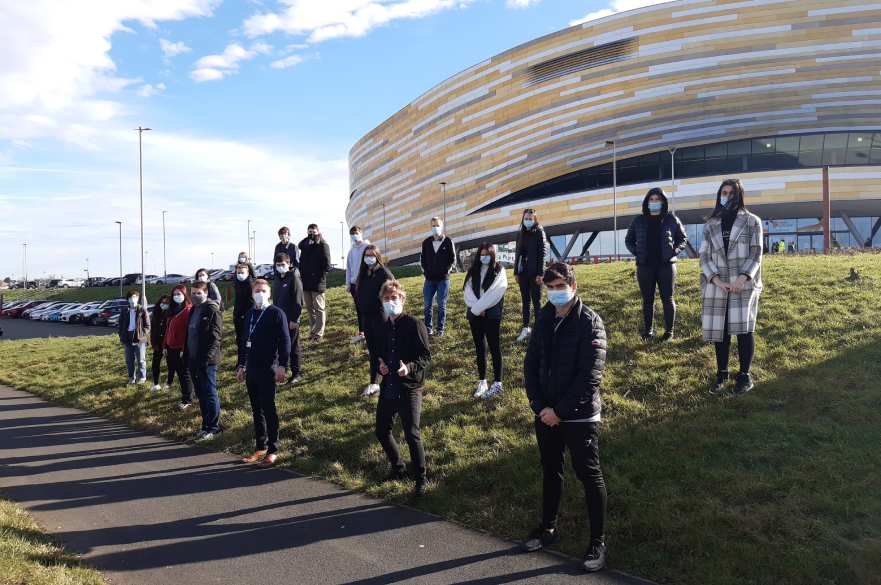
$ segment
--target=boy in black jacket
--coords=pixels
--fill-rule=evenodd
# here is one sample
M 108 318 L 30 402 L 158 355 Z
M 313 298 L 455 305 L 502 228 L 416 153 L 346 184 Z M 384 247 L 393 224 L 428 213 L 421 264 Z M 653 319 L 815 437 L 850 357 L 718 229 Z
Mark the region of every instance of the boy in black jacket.
M 455 262 L 456 257 L 455 246 L 453 242 L 444 232 L 444 226 L 442 220 L 434 216 L 431 220 L 432 235 L 423 241 L 420 262 L 425 279 L 423 290 L 424 304 L 424 322 L 429 334 L 434 334 L 432 319 L 434 297 L 437 296 L 438 312 L 436 336 L 443 336 L 445 328 L 447 300 L 449 289 L 449 274 Z
M 600 387 L 606 358 L 606 336 L 602 319 L 576 296 L 576 282 L 574 270 L 565 263 L 556 262 L 544 272 L 543 281 L 548 290 L 548 302 L 538 315 L 534 334 L 530 338 L 524 364 L 524 379 L 530 406 L 535 414 L 535 429 L 543 471 L 543 523 L 529 535 L 524 545 L 525 550 L 534 551 L 559 541 L 557 523 L 562 487 L 564 450 L 569 450 L 575 474 L 584 486 L 588 512 L 591 538 L 582 566 L 588 572 L 601 570 L 606 565 L 606 547 L 604 541 L 604 522 L 606 510 L 606 488 L 599 460 L 598 431 L 601 415 Z
M 275 270 L 277 275 L 272 286 L 272 296 L 275 300 L 275 306 L 279 307 L 285 314 L 288 325 L 290 340 L 290 357 L 289 361 L 291 372 L 287 385 L 298 382 L 301 371 L 301 348 L 299 338 L 299 321 L 303 307 L 303 289 L 298 270 L 291 269 L 290 258 L 286 253 L 278 253 L 275 258 Z
M 189 316 L 185 346 L 185 352 L 189 369 L 199 401 L 202 418 L 202 426 L 195 438 L 198 442 L 209 440 L 221 432 L 220 419 L 221 408 L 217 390 L 216 380 L 217 368 L 221 361 L 222 335 L 223 331 L 222 316 L 218 302 L 208 299 L 208 285 L 203 282 L 197 282 L 192 285 L 191 292 L 193 307 Z
M 329 245 L 322 236 L 316 224 L 310 224 L 307 229 L 309 234 L 298 245 L 300 253 L 299 273 L 302 280 L 302 287 L 306 310 L 309 316 L 310 326 L 310 341 L 316 342 L 322 339 L 325 331 L 326 321 L 326 275 L 331 265 L 331 257 Z
M 403 479 L 405 475 L 405 465 L 392 433 L 395 414 L 399 415 L 411 456 L 411 465 L 415 486 L 414 495 L 419 496 L 423 493 L 426 472 L 424 450 L 421 439 L 420 423 L 423 388 L 426 370 L 429 366 L 431 358 L 427 330 L 422 322 L 403 312 L 406 295 L 402 285 L 396 280 L 389 280 L 383 284 L 380 295 L 383 305 L 383 316 L 375 318 L 371 326 L 375 328 L 367 340 L 372 346 L 371 353 L 379 358 L 379 372 L 383 375 L 377 408 L 375 432 L 392 466 L 391 479 Z
M 236 375 L 237 380 L 246 384 L 253 412 L 256 446 L 255 452 L 242 460 L 246 463 L 258 463 L 262 467 L 272 467 L 277 461 L 279 424 L 275 400 L 277 383 L 283 382 L 290 352 L 290 341 L 288 321 L 283 311 L 270 303 L 270 284 L 265 280 L 257 278 L 252 288 L 255 305 L 245 316 L 245 331 L 239 351 Z

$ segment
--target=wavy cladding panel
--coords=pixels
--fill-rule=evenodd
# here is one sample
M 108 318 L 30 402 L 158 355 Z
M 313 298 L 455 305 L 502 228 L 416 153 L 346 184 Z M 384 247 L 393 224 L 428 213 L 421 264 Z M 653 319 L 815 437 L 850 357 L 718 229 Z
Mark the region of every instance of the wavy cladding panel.
M 534 184 L 583 168 L 608 162 L 612 156 L 604 141 L 615 138 L 620 158 L 677 147 L 744 138 L 807 132 L 881 128 L 881 2 L 834 0 L 680 0 L 615 15 L 539 38 L 476 65 L 429 90 L 360 140 L 350 151 L 350 183 L 353 194 L 346 212 L 349 224 L 361 225 L 375 242 L 389 241 L 387 253 L 394 259 L 417 254 L 431 216 L 443 213 L 441 181 L 447 182 L 448 232 L 465 241 L 509 232 L 518 221 L 520 206 L 470 213 L 491 201 Z M 602 190 L 539 201 L 542 222 L 549 226 L 608 217 L 612 210 L 608 192 Z M 678 209 L 699 209 L 716 188 L 704 179 L 684 182 L 677 197 Z M 817 195 L 815 185 L 798 191 L 813 200 Z M 881 180 L 875 179 L 866 192 L 881 193 Z M 792 175 L 818 176 L 818 170 L 788 172 Z

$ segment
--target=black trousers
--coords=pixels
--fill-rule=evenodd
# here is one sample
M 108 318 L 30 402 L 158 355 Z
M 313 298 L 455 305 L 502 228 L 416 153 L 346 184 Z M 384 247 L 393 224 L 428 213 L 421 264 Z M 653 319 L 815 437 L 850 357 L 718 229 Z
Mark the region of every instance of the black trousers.
M 656 287 L 659 291 L 663 307 L 665 326 L 666 332 L 672 332 L 675 324 L 676 305 L 674 300 L 675 282 L 677 272 L 676 263 L 663 262 L 658 265 L 637 265 L 637 278 L 643 301 L 644 332 L 648 334 L 654 331 L 654 308 Z
M 521 297 L 522 305 L 523 327 L 529 327 L 530 323 L 530 304 L 535 316 L 539 313 L 541 306 L 541 285 L 536 283 L 535 278 L 526 276 L 521 274 L 517 276 Z
M 501 382 L 503 366 L 500 343 L 500 330 L 501 320 L 482 317 L 469 316 L 468 320 L 475 345 L 477 366 L 480 380 L 485 380 L 487 367 L 486 350 L 486 344 L 488 343 L 492 357 L 493 364 L 494 382 Z
M 379 374 L 379 361 L 378 356 L 373 353 L 371 349 L 373 345 L 372 341 L 373 337 L 373 333 L 369 324 L 373 322 L 373 319 L 369 316 L 365 315 L 364 317 L 365 321 L 368 325 L 364 331 L 365 335 L 365 339 L 368 351 L 370 378 L 369 384 L 376 384 Z
M 562 493 L 564 457 L 564 451 L 568 449 L 575 474 L 583 485 L 590 528 L 591 542 L 601 541 L 604 537 L 604 526 L 607 502 L 607 493 L 599 459 L 598 423 L 580 422 L 563 422 L 554 427 L 547 426 L 536 416 L 535 428 L 543 472 L 543 509 L 542 516 L 543 528 L 556 529 Z
M 421 437 L 420 424 L 422 400 L 422 390 L 402 390 L 398 399 L 380 398 L 377 405 L 375 434 L 383 448 L 390 463 L 394 468 L 403 471 L 406 467 L 392 432 L 395 415 L 399 415 L 406 440 L 410 449 L 412 473 L 415 479 L 424 479 L 426 471 L 425 466 L 425 455 Z
M 289 360 L 289 365 L 292 377 L 298 377 L 301 373 L 302 350 L 300 342 L 300 327 L 299 323 L 295 323 L 294 328 L 289 330 L 291 345 L 291 350 Z
M 276 384 L 272 368 L 254 370 L 246 369 L 246 384 L 252 409 L 256 447 L 257 450 L 267 450 L 269 454 L 278 453 L 279 421 L 275 402 L 276 392 Z
M 163 357 L 163 348 L 157 349 L 153 348 L 152 363 L 151 362 L 153 384 L 157 386 L 160 382 L 161 374 L 161 364 Z M 169 386 L 173 383 L 175 370 L 171 366 L 166 357 L 168 369 L 166 382 Z
M 193 399 L 194 389 L 189 370 L 182 356 L 182 350 L 168 348 L 166 351 L 166 357 L 169 370 L 169 385 L 171 382 L 172 371 L 177 374 L 181 392 L 181 402 L 187 404 L 192 403 Z
M 234 314 L 233 319 L 235 333 L 236 345 L 237 353 L 241 348 L 242 341 L 245 334 L 245 314 L 237 315 Z
M 352 288 L 350 292 L 355 308 L 357 317 L 358 331 L 365 334 L 365 322 L 364 317 L 358 306 L 356 294 L 355 290 Z
M 755 350 L 755 342 L 754 333 L 750 333 L 737 335 L 738 343 L 738 354 L 740 369 L 740 373 L 749 373 L 754 356 Z M 730 353 L 731 337 L 729 334 L 727 310 L 726 313 L 726 319 L 723 334 L 723 342 L 715 342 L 715 349 L 717 365 L 717 373 L 727 373 Z

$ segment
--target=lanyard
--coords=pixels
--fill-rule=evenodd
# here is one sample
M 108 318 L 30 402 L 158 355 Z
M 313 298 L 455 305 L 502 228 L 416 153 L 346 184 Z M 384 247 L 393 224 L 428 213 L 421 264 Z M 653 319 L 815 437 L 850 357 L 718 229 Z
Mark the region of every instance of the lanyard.
M 249 326 L 249 330 L 248 337 L 246 343 L 246 347 L 249 348 L 251 347 L 250 341 L 253 334 L 256 328 L 263 316 L 267 310 L 267 307 L 261 310 L 260 314 L 255 323 L 252 316 L 251 320 L 252 322 Z

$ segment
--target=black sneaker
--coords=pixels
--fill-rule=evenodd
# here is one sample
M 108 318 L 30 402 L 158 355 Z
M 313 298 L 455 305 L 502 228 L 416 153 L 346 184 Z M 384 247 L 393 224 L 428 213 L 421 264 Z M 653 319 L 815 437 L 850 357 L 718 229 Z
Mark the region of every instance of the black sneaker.
M 674 336 L 674 332 L 672 330 L 670 331 L 665 331 L 665 332 L 661 338 L 661 342 L 663 343 L 668 342 L 672 340 Z
M 735 394 L 743 394 L 748 392 L 754 388 L 754 384 L 751 377 L 750 373 L 741 373 L 737 375 L 734 391 Z
M 405 468 L 393 468 L 387 476 L 386 481 L 398 481 L 403 480 L 407 478 L 407 473 Z
M 654 331 L 650 331 L 646 332 L 641 332 L 640 336 L 643 341 L 647 343 L 653 341 L 654 337 Z
M 560 542 L 560 538 L 557 529 L 549 530 L 542 527 L 538 527 L 532 531 L 522 545 L 522 549 L 526 552 L 533 552 L 538 551 L 546 547 L 554 545 Z
M 413 493 L 413 497 L 416 498 L 423 496 L 425 489 L 425 481 L 426 481 L 424 477 L 420 478 L 417 478 L 414 488 Z
M 599 571 L 606 567 L 607 559 L 607 546 L 602 542 L 598 542 L 590 545 L 590 546 L 586 552 L 582 564 L 582 568 L 588 573 Z
M 714 396 L 722 394 L 724 390 L 725 384 L 729 377 L 728 372 L 721 372 L 717 374 L 714 382 L 710 386 L 709 390 L 709 394 Z

